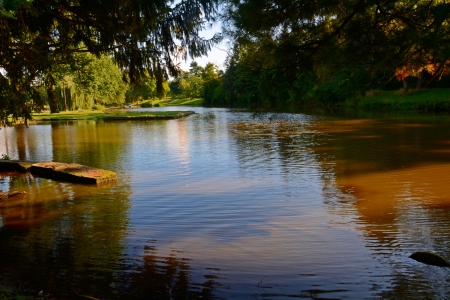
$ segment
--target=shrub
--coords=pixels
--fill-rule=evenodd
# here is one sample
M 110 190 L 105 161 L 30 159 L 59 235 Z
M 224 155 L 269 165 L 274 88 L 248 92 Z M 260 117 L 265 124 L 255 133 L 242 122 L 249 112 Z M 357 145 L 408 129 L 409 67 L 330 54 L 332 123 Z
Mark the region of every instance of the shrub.
M 93 105 L 92 108 L 92 110 L 103 110 L 106 108 L 102 105 Z
M 144 108 L 149 108 L 153 107 L 153 106 L 151 102 L 143 102 L 142 104 L 141 102 L 141 107 Z

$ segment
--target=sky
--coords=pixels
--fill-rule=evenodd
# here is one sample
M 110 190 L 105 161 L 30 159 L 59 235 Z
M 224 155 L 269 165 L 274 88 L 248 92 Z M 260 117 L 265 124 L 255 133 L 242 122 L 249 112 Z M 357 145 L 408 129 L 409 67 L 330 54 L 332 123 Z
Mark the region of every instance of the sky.
M 203 56 L 195 59 L 198 64 L 203 67 L 209 62 L 211 62 L 219 66 L 220 69 L 224 70 L 225 68 L 224 64 L 227 54 L 227 42 L 225 41 L 211 49 L 207 56 Z M 208 39 L 212 37 L 216 33 L 221 33 L 221 24 L 217 24 L 210 29 L 205 30 L 200 33 L 201 36 Z M 188 58 L 187 62 L 183 60 L 181 63 L 181 68 L 187 71 L 191 62 L 194 60 Z

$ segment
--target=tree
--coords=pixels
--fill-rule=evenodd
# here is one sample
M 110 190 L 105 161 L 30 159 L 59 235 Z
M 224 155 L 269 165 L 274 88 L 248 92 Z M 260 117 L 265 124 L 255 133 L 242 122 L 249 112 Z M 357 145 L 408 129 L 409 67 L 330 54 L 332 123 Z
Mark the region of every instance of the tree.
M 203 90 L 203 95 L 206 105 L 212 105 L 214 102 L 214 95 L 220 93 L 215 89 L 219 88 L 221 81 L 220 77 L 223 75 L 221 70 L 219 70 L 218 66 L 210 62 L 208 62 L 205 67 L 202 73 L 202 78 L 204 83 Z
M 169 84 L 172 96 L 175 98 L 199 98 L 203 96 L 203 91 L 204 81 L 202 75 L 204 71 L 203 67 L 199 66 L 197 62 L 193 61 L 190 66 L 190 70 L 187 72 L 183 72 Z
M 190 65 L 189 71 L 192 75 L 197 76 L 198 76 L 202 74 L 204 70 L 196 61 L 192 61 Z
M 1 85 L 0 100 L 3 116 L 13 113 L 19 116 L 26 116 L 29 112 L 28 100 L 34 96 L 32 84 L 38 77 L 45 78 L 48 94 L 52 98 L 54 93 L 55 83 L 53 66 L 74 61 L 74 53 L 85 52 L 110 55 L 132 82 L 148 74 L 156 79 L 158 93 L 163 93 L 163 79 L 177 75 L 180 71 L 176 58 L 196 57 L 207 53 L 213 43 L 220 39 L 217 35 L 208 41 L 198 37 L 205 21 L 214 21 L 217 0 L 187 0 L 176 3 L 168 1 L 115 0 L 106 2 L 99 0 L 82 1 L 68 0 L 12 0 L 17 6 L 3 7 L 0 16 L 0 66 L 4 71 L 0 76 Z
M 156 82 L 155 78 L 147 78 L 140 81 L 131 86 L 129 90 L 126 93 L 126 101 L 129 102 L 136 102 L 134 101 L 153 99 L 157 97 Z M 163 84 L 164 89 L 164 93 L 161 98 L 166 96 L 167 93 L 170 92 L 169 83 L 165 80 Z
M 77 62 L 77 67 L 73 67 L 69 65 L 62 64 L 58 66 L 54 73 L 55 81 L 55 94 L 58 110 L 74 110 L 80 108 L 90 108 L 94 105 L 105 105 L 120 104 L 124 102 L 127 85 L 122 79 L 122 74 L 120 69 L 116 66 L 111 58 L 107 56 L 103 56 L 97 57 L 88 53 L 78 53 L 73 55 Z
M 306 99 L 311 95 L 326 96 L 326 101 L 333 104 L 358 93 L 362 93 L 375 84 L 380 73 L 389 74 L 387 78 L 393 78 L 396 69 L 409 65 L 415 66 L 426 65 L 426 57 L 432 57 L 442 66 L 450 57 L 450 31 L 450 4 L 440 1 L 429 1 L 355 0 L 321 1 L 254 0 L 228 1 L 223 16 L 226 34 L 232 38 L 239 47 L 234 50 L 235 76 L 245 69 L 248 78 L 244 93 L 255 98 L 250 101 L 260 101 L 267 97 L 262 103 L 273 105 L 273 90 L 288 89 L 289 95 Z M 302 89 L 297 80 L 306 78 L 308 87 L 312 79 L 316 83 L 309 91 Z M 243 83 L 244 77 L 236 77 L 236 81 Z M 283 93 L 275 96 L 281 99 Z M 255 82 L 249 78 L 259 78 Z M 267 90 L 268 83 L 273 87 Z

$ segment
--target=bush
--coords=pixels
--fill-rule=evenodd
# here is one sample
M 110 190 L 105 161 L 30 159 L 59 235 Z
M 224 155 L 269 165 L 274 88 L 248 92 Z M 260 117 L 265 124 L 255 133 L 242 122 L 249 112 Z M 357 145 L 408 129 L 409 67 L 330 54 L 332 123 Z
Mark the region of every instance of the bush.
M 145 102 L 141 103 L 141 108 L 149 108 L 153 107 L 152 103 L 148 101 L 149 102 Z
M 105 108 L 105 106 L 101 105 L 93 105 L 92 108 L 92 110 L 95 110 L 93 111 L 98 110 L 104 110 Z

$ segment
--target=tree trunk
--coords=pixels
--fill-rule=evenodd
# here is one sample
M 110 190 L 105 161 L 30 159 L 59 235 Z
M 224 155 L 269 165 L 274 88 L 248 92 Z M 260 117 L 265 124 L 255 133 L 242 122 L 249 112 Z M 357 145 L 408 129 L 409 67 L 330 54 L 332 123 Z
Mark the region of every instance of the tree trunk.
M 424 70 L 420 70 L 422 71 L 420 72 L 418 77 L 416 89 L 419 90 L 421 89 L 423 82 L 424 72 L 425 74 Z
M 47 89 L 48 101 L 50 108 L 50 113 L 59 113 L 59 109 L 58 106 L 54 89 L 52 87 L 48 87 Z
M 403 82 L 404 93 L 405 93 L 406 95 L 409 90 L 408 79 L 407 77 L 402 80 Z
M 63 88 L 62 88 L 64 100 L 65 111 L 67 112 L 68 108 L 67 110 L 67 105 L 66 92 L 65 85 L 63 82 Z

